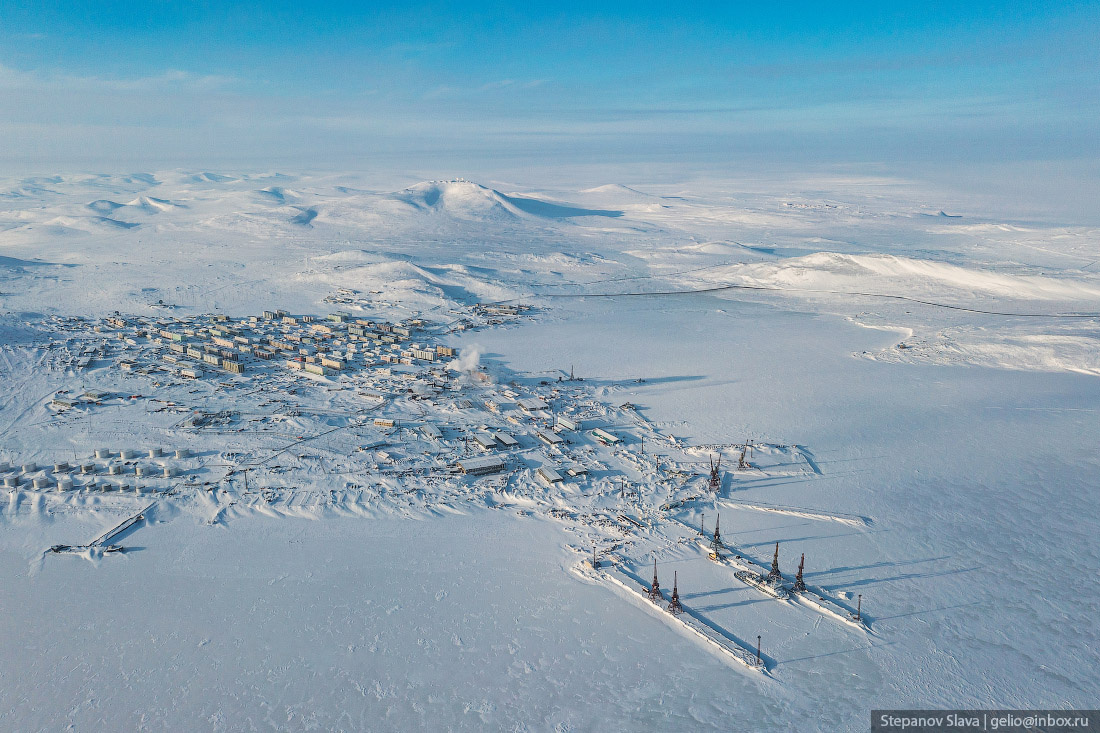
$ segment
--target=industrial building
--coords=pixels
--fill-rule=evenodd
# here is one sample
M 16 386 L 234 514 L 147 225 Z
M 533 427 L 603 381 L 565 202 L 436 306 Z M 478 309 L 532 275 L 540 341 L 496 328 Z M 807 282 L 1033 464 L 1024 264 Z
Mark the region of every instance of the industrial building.
M 564 439 L 552 432 L 540 429 L 536 429 L 535 432 L 537 438 L 549 446 L 556 446 L 564 443 Z
M 536 471 L 536 477 L 545 484 L 549 486 L 563 481 L 563 477 L 555 470 L 546 466 L 541 466 Z
M 517 399 L 516 404 L 525 412 L 530 413 L 546 409 L 549 407 L 548 403 L 541 399 L 536 397 Z
M 503 459 L 495 456 L 484 456 L 459 460 L 456 465 L 461 472 L 468 475 L 484 475 L 498 473 L 504 470 L 506 465 Z
M 578 430 L 581 426 L 581 422 L 576 419 L 564 416 L 558 416 L 556 422 L 559 427 L 569 430 Z
M 617 445 L 623 441 L 618 437 L 600 428 L 591 430 L 590 435 L 602 444 L 609 446 Z
M 497 446 L 497 441 L 489 434 L 481 432 L 477 432 L 473 434 L 474 441 L 479 445 L 479 447 L 486 451 L 495 449 Z

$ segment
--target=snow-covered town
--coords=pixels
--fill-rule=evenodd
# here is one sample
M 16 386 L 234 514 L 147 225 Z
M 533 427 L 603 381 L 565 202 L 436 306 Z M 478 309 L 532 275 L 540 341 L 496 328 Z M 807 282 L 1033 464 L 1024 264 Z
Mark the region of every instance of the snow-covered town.
M 117 514 L 121 522 L 93 540 L 53 545 L 48 550 L 97 560 L 105 553 L 120 552 L 169 506 L 212 525 L 255 512 L 281 515 L 448 510 L 472 506 L 544 517 L 564 525 L 580 558 L 573 569 L 580 577 L 644 593 L 654 605 L 709 641 L 722 655 L 762 672 L 768 670 L 760 649 L 709 624 L 704 613 L 681 606 L 676 581 L 667 599 L 657 575 L 637 588 L 656 553 L 671 544 L 691 546 L 728 570 L 724 582 L 743 583 L 776 601 L 796 601 L 811 610 L 869 633 L 860 595 L 855 606 L 805 586 L 801 559 L 797 571 L 779 569 L 779 542 L 771 558 L 756 557 L 721 538 L 721 507 L 802 516 L 860 526 L 871 524 L 863 517 L 732 501 L 744 482 L 819 474 L 808 448 L 748 441 L 692 447 L 652 425 L 630 402 L 607 404 L 583 378 L 564 370 L 554 379 L 516 374 L 469 358 L 437 340 L 454 331 L 490 327 L 485 313 L 518 315 L 530 309 L 477 304 L 443 324 L 414 318 L 395 324 L 333 312 L 326 316 L 292 315 L 280 309 L 237 319 L 222 314 L 183 318 L 112 315 L 102 319 L 54 318 L 40 323 L 29 358 L 46 370 L 54 392 L 48 403 L 50 416 L 21 430 L 37 448 L 0 462 L 12 514 L 29 505 L 38 513 Z M 713 529 L 706 524 L 706 509 L 712 508 Z M 101 442 L 82 446 L 92 434 Z

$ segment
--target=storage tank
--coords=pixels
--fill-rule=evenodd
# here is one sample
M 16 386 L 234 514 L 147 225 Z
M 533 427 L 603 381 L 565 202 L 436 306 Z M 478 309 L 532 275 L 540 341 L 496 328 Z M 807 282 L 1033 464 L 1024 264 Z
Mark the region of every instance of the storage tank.
M 68 477 L 63 477 L 58 480 L 57 487 L 57 491 L 68 491 L 72 490 L 73 486 L 73 480 Z
M 44 489 L 49 487 L 49 479 L 45 477 L 37 477 L 33 479 L 32 486 L 36 489 Z
M 18 488 L 20 481 L 19 476 L 6 476 L 3 481 L 6 488 Z
M 133 459 L 134 455 L 134 451 L 129 449 L 123 449 L 120 453 L 120 458 L 123 460 L 129 460 Z
M 96 459 L 109 459 L 111 456 L 111 451 L 106 448 L 99 448 L 95 450 L 94 455 Z
M 63 473 L 68 472 L 70 467 L 67 462 L 54 463 L 53 473 Z
M 175 476 L 176 472 L 174 468 L 170 466 L 165 466 L 163 469 L 163 474 L 165 478 L 170 478 Z
M 108 471 L 109 475 L 121 475 L 122 471 L 122 466 L 119 464 L 113 464 L 108 467 Z
M 36 462 L 27 462 L 29 463 L 22 464 L 21 468 L 23 473 L 35 473 L 38 469 Z
M 184 459 L 190 457 L 190 451 L 184 447 L 180 449 L 176 449 L 175 454 L 176 459 Z
M 81 473 L 87 475 L 94 474 L 96 469 L 95 463 L 82 463 L 80 467 Z
M 158 447 L 148 448 L 148 456 L 151 458 L 157 458 L 162 456 L 163 452 L 162 448 Z

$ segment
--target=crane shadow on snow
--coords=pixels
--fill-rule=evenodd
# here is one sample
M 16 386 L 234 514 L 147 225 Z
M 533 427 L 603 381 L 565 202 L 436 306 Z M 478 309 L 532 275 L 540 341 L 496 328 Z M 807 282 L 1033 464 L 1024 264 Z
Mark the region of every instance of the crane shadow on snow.
M 921 615 L 931 613 L 943 611 L 960 609 L 978 605 L 982 605 L 982 601 L 972 601 L 967 603 L 924 609 L 898 614 L 887 616 L 877 616 L 874 621 L 880 621 L 896 619 Z
M 781 663 L 785 665 L 803 661 L 809 661 L 837 655 L 848 654 L 853 652 L 864 651 L 870 648 L 896 644 L 896 642 L 881 642 L 877 643 L 845 649 L 814 655 L 790 659 L 778 660 Z
M 722 534 L 727 536 L 749 534 L 763 532 L 771 534 L 778 530 L 795 527 L 808 526 L 813 522 L 809 519 L 789 524 L 764 527 L 757 527 L 741 530 L 728 530 L 722 527 Z M 775 540 L 773 539 L 767 542 L 750 545 L 745 546 L 759 546 L 773 544 Z
M 885 578 L 873 578 L 831 585 L 832 589 L 841 589 L 852 588 L 880 583 L 885 583 L 906 580 L 910 580 L 941 577 L 972 572 L 983 568 L 981 565 L 967 568 L 950 569 L 936 572 L 914 573 L 907 573 Z
M 818 476 L 814 474 L 810 474 L 803 477 L 765 477 L 753 480 L 737 480 L 735 484 L 731 478 L 730 483 L 730 491 L 744 492 L 752 489 L 769 488 L 790 484 L 794 484 L 805 483 L 818 480 Z M 774 468 L 771 465 L 767 468 Z
M 701 591 L 690 593 L 684 593 L 680 594 L 681 599 L 687 600 L 691 599 L 695 599 L 725 594 L 734 592 L 735 588 L 731 587 L 725 587 L 707 591 Z
M 693 610 L 709 613 L 724 610 L 767 602 L 768 599 L 762 598 L 750 598 L 750 599 L 734 602 L 694 607 Z
M 863 565 L 838 567 L 826 570 L 805 573 L 805 577 L 817 577 L 836 573 L 860 571 L 892 567 L 894 568 L 926 563 L 931 562 L 937 562 L 948 560 L 949 556 L 939 556 L 930 558 L 915 560 L 891 562 L 885 561 Z
M 850 532 L 848 533 L 829 535 L 814 535 L 780 540 L 780 545 L 798 542 L 805 542 L 824 539 L 830 539 L 853 536 L 861 536 L 865 533 L 859 532 Z M 768 547 L 773 547 L 776 540 L 766 540 L 768 541 L 746 544 L 742 546 L 745 548 Z

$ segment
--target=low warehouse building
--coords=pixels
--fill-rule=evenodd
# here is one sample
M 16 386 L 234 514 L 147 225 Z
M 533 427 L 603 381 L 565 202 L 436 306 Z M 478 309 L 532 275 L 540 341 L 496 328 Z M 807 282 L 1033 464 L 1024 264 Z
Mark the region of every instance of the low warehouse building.
M 501 472 L 505 469 L 505 462 L 500 458 L 493 456 L 486 456 L 460 460 L 456 464 L 461 472 L 468 475 L 484 475 Z
M 599 428 L 597 428 L 591 431 L 590 435 L 602 444 L 610 446 L 618 444 L 622 442 L 621 438 Z
M 477 432 L 479 433 L 474 433 L 473 438 L 483 450 L 493 450 L 497 445 L 496 440 L 491 436 L 485 433 Z
M 563 481 L 562 476 L 555 470 L 546 466 L 542 466 L 536 470 L 536 475 L 539 480 L 549 486 Z
M 536 397 L 531 397 L 517 400 L 516 403 L 522 410 L 529 413 L 546 409 L 550 406 L 543 400 Z
M 535 431 L 537 437 L 546 444 L 550 446 L 556 446 L 564 443 L 564 439 L 552 432 L 540 429 Z

